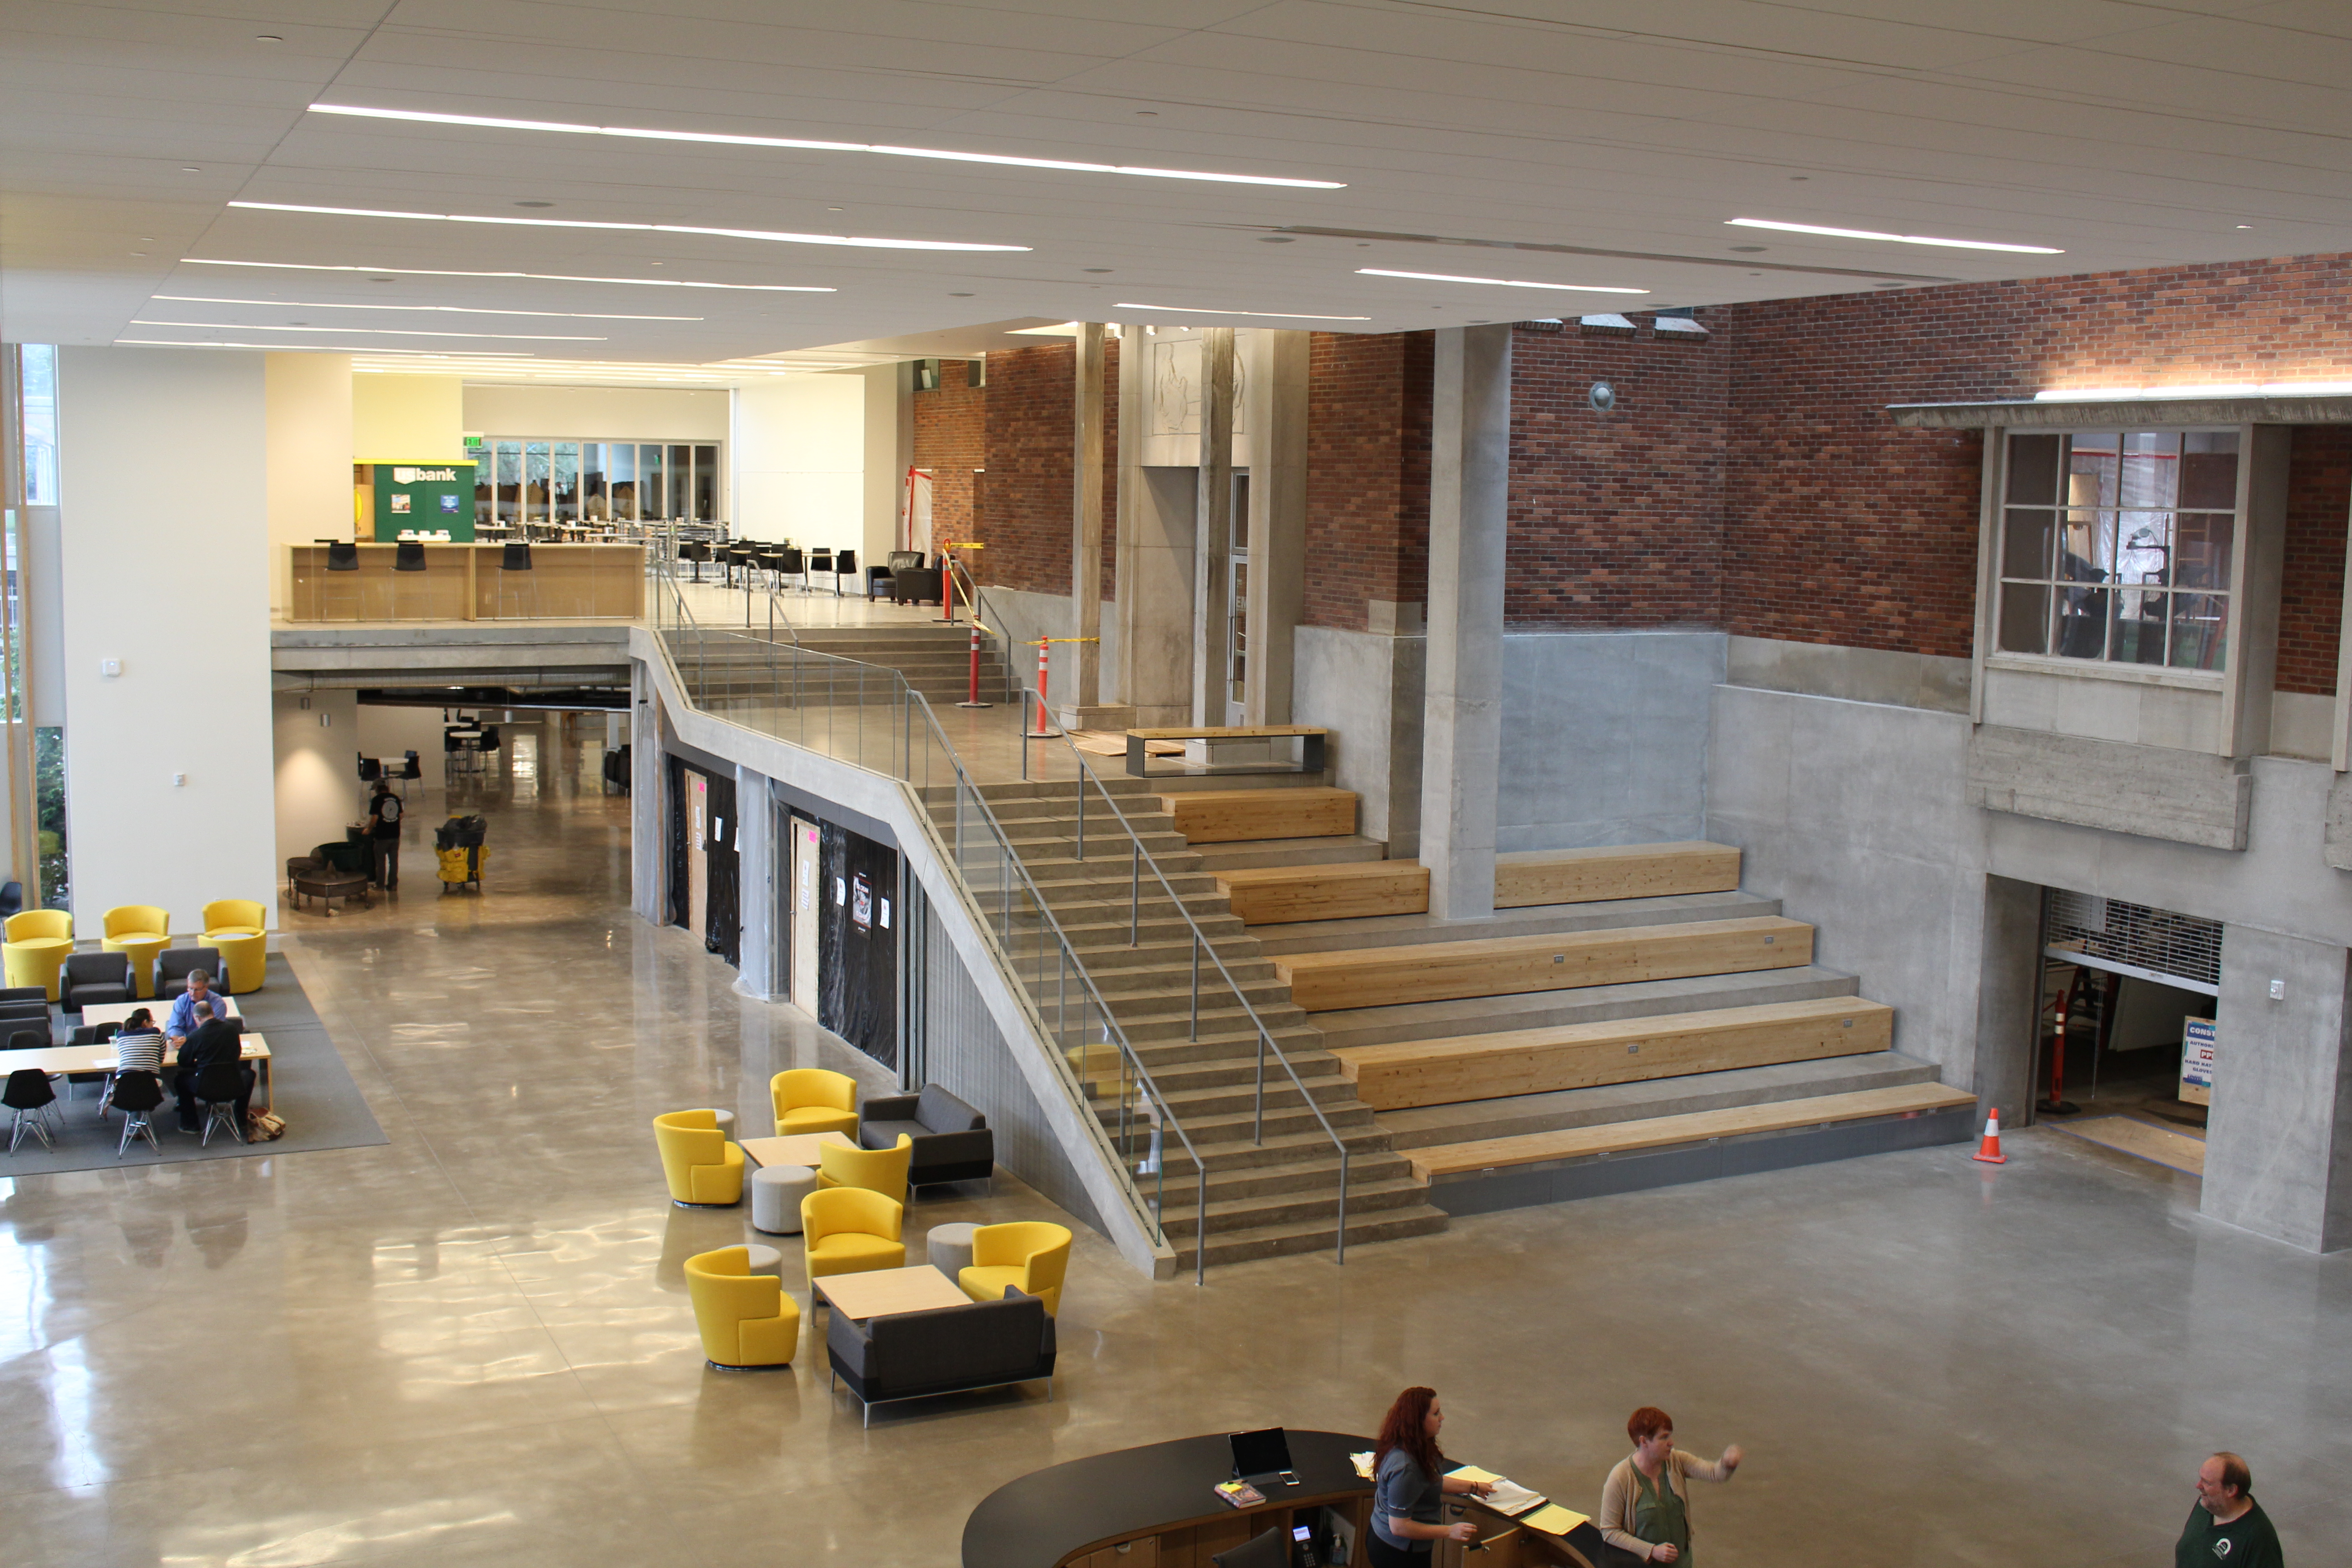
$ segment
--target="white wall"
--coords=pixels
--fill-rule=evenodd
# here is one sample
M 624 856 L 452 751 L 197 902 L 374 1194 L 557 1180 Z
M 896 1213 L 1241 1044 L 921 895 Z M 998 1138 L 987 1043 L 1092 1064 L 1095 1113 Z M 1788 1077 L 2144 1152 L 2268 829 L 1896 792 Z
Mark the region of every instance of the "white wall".
M 906 498 L 905 474 L 912 460 L 912 406 L 913 366 L 910 361 L 869 367 L 859 373 L 864 382 L 863 452 L 864 538 L 860 561 L 865 565 L 880 564 L 898 545 Z
M 268 531 L 271 561 L 270 605 L 273 615 L 282 616 L 290 587 L 287 547 L 325 538 L 352 539 L 354 526 L 352 376 L 348 354 L 270 353 L 266 361 Z
M 815 374 L 784 377 L 740 389 L 735 397 L 735 423 L 730 450 L 734 477 L 735 522 L 739 537 L 790 541 L 802 547 L 866 550 L 866 507 L 865 491 L 866 381 L 859 374 Z
M 368 755 L 398 757 L 407 750 L 417 750 L 423 776 L 417 783 L 437 791 L 446 785 L 443 710 L 415 707 L 368 705 L 358 708 L 356 750 Z
M 468 384 L 463 389 L 465 429 L 487 435 L 561 438 L 719 442 L 729 438 L 730 395 L 727 390 Z
M 282 692 L 274 696 L 276 854 L 279 861 L 304 854 L 319 843 L 341 840 L 345 826 L 363 815 L 366 791 L 356 776 L 356 753 L 361 750 L 354 691 L 321 689 L 308 693 Z
M 277 866 L 268 630 L 264 356 L 242 351 L 68 346 L 60 350 L 62 657 L 66 674 L 68 803 L 73 898 L 81 933 L 96 934 L 103 910 L 123 903 L 161 903 L 172 912 L 175 931 L 196 930 L 203 903 L 220 898 L 255 899 L 274 910 Z M 100 658 L 121 659 L 120 677 L 101 676 Z

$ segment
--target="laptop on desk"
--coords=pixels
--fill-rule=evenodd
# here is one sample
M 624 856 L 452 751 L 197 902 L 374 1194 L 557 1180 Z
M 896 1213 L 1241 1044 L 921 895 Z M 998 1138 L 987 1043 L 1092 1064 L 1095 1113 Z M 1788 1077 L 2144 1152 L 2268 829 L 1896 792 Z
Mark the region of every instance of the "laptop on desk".
M 1254 1431 L 1229 1434 L 1235 1478 L 1265 1489 L 1270 1486 L 1295 1487 L 1300 1483 L 1294 1470 L 1284 1428 L 1276 1427 Z

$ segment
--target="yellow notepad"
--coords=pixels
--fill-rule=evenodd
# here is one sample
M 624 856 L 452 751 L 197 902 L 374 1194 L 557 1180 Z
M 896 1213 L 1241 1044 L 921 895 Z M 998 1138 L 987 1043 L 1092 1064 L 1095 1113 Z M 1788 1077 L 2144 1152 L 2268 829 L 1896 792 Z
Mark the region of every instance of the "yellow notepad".
M 1502 1479 L 1494 1473 L 1474 1466 L 1463 1466 L 1447 1472 L 1449 1478 L 1459 1479 L 1475 1482 L 1497 1480 Z
M 1550 1535 L 1563 1535 L 1589 1521 L 1588 1517 L 1551 1503 L 1520 1517 L 1517 1522 L 1532 1530 Z

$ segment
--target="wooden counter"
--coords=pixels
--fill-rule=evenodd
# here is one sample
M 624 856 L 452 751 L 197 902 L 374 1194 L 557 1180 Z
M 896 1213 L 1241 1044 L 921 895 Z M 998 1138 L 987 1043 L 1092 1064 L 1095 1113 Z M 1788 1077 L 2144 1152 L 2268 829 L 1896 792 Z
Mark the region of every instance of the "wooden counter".
M 394 573 L 394 543 L 361 542 L 357 572 L 329 573 L 326 544 L 291 545 L 288 617 L 289 622 L 640 618 L 644 609 L 645 547 L 639 544 L 532 544 L 530 573 L 502 571 L 503 543 L 425 543 L 425 572 Z

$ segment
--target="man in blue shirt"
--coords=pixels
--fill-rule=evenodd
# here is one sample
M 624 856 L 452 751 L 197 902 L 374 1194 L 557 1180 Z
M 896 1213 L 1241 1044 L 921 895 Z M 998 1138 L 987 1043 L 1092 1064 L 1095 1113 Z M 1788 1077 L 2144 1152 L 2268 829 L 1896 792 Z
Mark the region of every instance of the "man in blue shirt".
M 227 1016 L 225 997 L 211 990 L 211 980 L 207 971 L 194 970 L 188 974 L 186 990 L 173 1002 L 164 1028 L 168 1047 L 175 1051 L 184 1045 L 201 1021 L 196 1011 L 200 1004 L 209 1006 L 216 1016 Z

